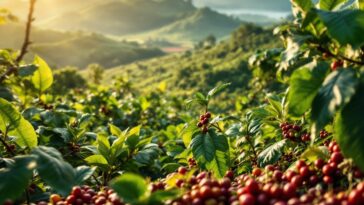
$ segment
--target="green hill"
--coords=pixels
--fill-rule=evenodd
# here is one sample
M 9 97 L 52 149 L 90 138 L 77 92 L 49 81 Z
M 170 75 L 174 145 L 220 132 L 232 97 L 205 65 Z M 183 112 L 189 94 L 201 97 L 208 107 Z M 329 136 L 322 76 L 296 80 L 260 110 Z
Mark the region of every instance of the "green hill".
M 196 9 L 190 1 L 176 0 L 108 0 L 106 1 L 100 1 L 100 3 L 94 4 L 82 10 L 65 13 L 53 18 L 42 24 L 42 26 L 67 30 L 84 30 L 94 32 L 116 35 L 121 35 L 137 33 L 158 28 L 180 19 L 194 11 Z
M 35 53 L 43 57 L 48 63 L 54 67 L 62 67 L 70 65 L 84 68 L 91 63 L 98 63 L 106 68 L 133 62 L 139 60 L 163 55 L 163 52 L 155 48 L 145 48 L 136 43 L 122 41 L 118 41 L 111 39 L 99 34 L 92 34 L 80 32 L 64 32 L 34 28 L 32 31 L 31 39 L 33 43 L 30 50 Z M 0 26 L 0 47 L 5 48 L 19 49 L 23 40 L 24 30 L 24 25 L 19 23 L 11 23 Z M 59 55 L 66 53 L 68 55 Z
M 117 76 L 127 77 L 136 88 L 147 92 L 158 87 L 160 83 L 164 82 L 168 85 L 168 90 L 178 93 L 182 93 L 186 94 L 186 89 L 190 92 L 203 88 L 207 90 L 221 82 L 232 82 L 231 90 L 244 88 L 251 76 L 250 72 L 247 65 L 247 60 L 258 46 L 260 49 L 276 47 L 279 40 L 273 37 L 271 29 L 266 30 L 249 24 L 243 26 L 233 34 L 231 38 L 220 43 L 215 46 L 208 46 L 192 51 L 188 51 L 182 54 L 169 55 L 114 68 L 106 71 L 104 82 L 109 83 L 113 77 L 119 77 Z
M 172 23 L 159 29 L 134 37 L 143 39 L 150 38 L 161 38 L 166 39 L 170 41 L 185 42 L 195 42 L 199 41 L 203 39 L 207 36 L 211 34 L 218 38 L 225 37 L 238 27 L 240 26 L 242 22 L 225 15 L 219 13 L 208 8 L 203 8 L 195 11 L 192 15 Z

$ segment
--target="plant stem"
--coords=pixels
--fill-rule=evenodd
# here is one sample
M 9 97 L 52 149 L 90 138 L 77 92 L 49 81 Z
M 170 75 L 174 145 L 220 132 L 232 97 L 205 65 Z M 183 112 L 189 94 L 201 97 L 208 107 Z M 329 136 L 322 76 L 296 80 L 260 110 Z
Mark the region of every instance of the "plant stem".
M 34 20 L 33 16 L 36 0 L 30 0 L 28 16 L 26 24 L 26 27 L 24 40 L 19 54 L 15 61 L 15 65 L 13 65 L 9 66 L 5 73 L 3 73 L 0 77 L 0 83 L 2 83 L 6 78 L 12 74 L 16 73 L 18 69 L 19 65 L 19 64 L 22 60 L 27 52 L 28 52 L 28 48 L 31 43 L 30 40 L 30 36 L 32 23 Z
M 349 62 L 360 65 L 364 65 L 364 62 L 363 61 L 359 61 L 352 59 L 349 58 L 345 56 L 337 54 L 332 53 L 330 50 L 323 47 L 319 45 L 317 48 L 319 51 L 327 53 L 328 55 L 337 59 L 342 59 Z
M 3 138 L 2 136 L 4 135 L 1 133 L 0 134 L 0 142 L 5 146 L 7 151 L 13 156 L 15 156 L 15 153 L 13 151 Z M 5 134 L 4 136 L 6 136 Z

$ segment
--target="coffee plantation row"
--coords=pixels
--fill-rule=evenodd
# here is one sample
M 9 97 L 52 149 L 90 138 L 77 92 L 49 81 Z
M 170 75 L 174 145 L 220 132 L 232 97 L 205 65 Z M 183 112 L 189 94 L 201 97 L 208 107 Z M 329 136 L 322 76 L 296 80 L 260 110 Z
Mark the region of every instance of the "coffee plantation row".
M 23 61 L 24 50 L 18 51 L 0 50 L 0 193 L 0 204 L 51 204 L 55 205 L 112 204 L 219 205 L 229 204 L 238 205 L 364 205 L 364 78 L 363 74 L 364 56 L 364 1 L 320 0 L 317 4 L 307 0 L 292 0 L 293 20 L 275 28 L 274 34 L 280 36 L 286 47 L 259 51 L 248 60 L 254 77 L 250 81 L 250 90 L 237 95 L 220 94 L 228 92 L 229 83 L 221 83 L 208 92 L 198 92 L 190 97 L 173 96 L 163 84 L 152 92 L 143 93 L 132 89 L 129 82 L 118 80 L 108 86 L 89 85 L 81 89 L 71 89 L 66 95 L 50 92 L 54 79 L 51 68 L 41 57 L 35 55 L 34 62 Z M 235 101 L 235 105 L 220 107 Z

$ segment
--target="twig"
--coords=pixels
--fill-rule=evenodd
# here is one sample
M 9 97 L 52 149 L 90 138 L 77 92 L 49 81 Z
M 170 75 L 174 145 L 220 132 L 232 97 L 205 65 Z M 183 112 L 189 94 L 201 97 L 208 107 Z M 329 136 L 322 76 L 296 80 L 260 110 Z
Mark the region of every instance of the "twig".
M 325 48 L 321 46 L 318 46 L 317 49 L 322 52 L 326 53 L 330 56 L 338 59 L 342 59 L 349 62 L 360 65 L 364 65 L 364 62 L 362 61 L 356 61 L 358 60 L 351 59 L 347 57 L 342 55 L 338 55 L 333 53 L 328 49 Z
M 4 135 L 0 133 L 0 141 L 5 147 L 8 152 L 13 156 L 15 156 L 15 154 L 11 148 L 2 137 Z
M 0 83 L 4 81 L 7 77 L 14 73 L 18 70 L 19 64 L 22 60 L 27 52 L 28 52 L 28 48 L 31 43 L 30 40 L 30 36 L 32 23 L 34 20 L 33 16 L 36 0 L 30 0 L 30 2 L 28 16 L 26 24 L 26 27 L 24 40 L 19 54 L 15 61 L 15 65 L 8 67 L 7 71 L 0 76 Z

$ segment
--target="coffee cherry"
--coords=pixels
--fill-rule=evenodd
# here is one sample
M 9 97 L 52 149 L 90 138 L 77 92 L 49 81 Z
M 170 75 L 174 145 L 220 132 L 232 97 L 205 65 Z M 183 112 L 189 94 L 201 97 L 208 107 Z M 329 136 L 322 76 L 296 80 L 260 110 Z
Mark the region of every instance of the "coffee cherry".
M 246 187 L 248 192 L 251 193 L 255 194 L 256 193 L 259 191 L 259 185 L 254 179 L 250 179 L 246 181 L 245 186 Z
M 200 196 L 203 198 L 208 198 L 212 196 L 212 191 L 210 187 L 208 186 L 202 186 L 200 190 Z
M 362 193 L 356 190 L 352 190 L 349 195 L 348 197 L 348 201 L 350 205 L 360 205 L 364 203 L 364 199 Z
M 324 183 L 328 184 L 332 184 L 333 182 L 333 178 L 330 176 L 325 175 L 323 178 Z
M 188 171 L 186 167 L 179 167 L 178 169 L 178 173 L 182 175 L 185 175 L 187 172 Z
M 323 166 L 322 170 L 323 174 L 328 175 L 330 175 L 334 173 L 335 169 L 335 168 L 328 164 L 327 164 Z
M 259 176 L 262 174 L 262 170 L 258 168 L 254 168 L 252 173 L 253 175 L 258 177 Z
M 206 112 L 205 114 L 205 118 L 209 118 L 207 119 L 211 118 L 211 113 L 210 112 Z
M 301 170 L 299 169 L 305 166 L 307 166 L 305 162 L 306 161 L 300 160 L 298 160 L 296 164 L 296 165 L 297 170 Z
M 228 179 L 233 179 L 234 175 L 234 172 L 230 170 L 229 170 L 225 173 L 225 177 L 230 178 Z
M 62 200 L 63 199 L 59 196 L 61 195 L 56 194 L 52 194 L 50 197 L 50 202 L 53 204 L 57 204 L 58 202 Z
M 321 168 L 325 165 L 325 161 L 322 159 L 317 159 L 314 163 L 316 168 L 319 169 L 323 169 Z
M 74 187 L 73 188 L 71 194 L 76 197 L 77 197 L 81 196 L 82 192 L 81 188 L 78 186 Z
M 288 183 L 284 185 L 283 190 L 283 195 L 284 193 L 285 197 L 289 197 L 290 198 L 294 196 L 295 196 L 296 190 L 296 185 L 295 185 L 292 183 Z
M 331 154 L 331 156 L 330 160 L 338 164 L 342 162 L 343 161 L 343 157 L 341 153 L 339 152 L 333 152 L 335 153 Z
M 308 167 L 309 166 L 304 166 L 299 169 L 299 174 L 304 178 L 309 176 L 310 172 L 310 171 Z
M 240 196 L 239 199 L 240 205 L 254 205 L 255 203 L 255 199 L 253 195 L 249 194 L 244 194 Z

